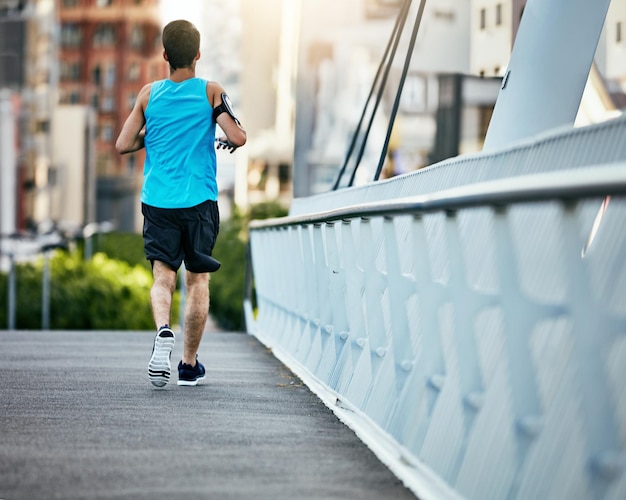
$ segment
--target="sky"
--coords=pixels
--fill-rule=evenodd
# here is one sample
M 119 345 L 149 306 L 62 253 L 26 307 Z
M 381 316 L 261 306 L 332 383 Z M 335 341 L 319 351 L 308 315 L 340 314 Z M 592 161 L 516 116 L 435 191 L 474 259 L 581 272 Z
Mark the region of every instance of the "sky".
M 161 0 L 161 13 L 164 24 L 177 19 L 186 19 L 195 24 L 200 29 L 201 16 L 203 0 Z

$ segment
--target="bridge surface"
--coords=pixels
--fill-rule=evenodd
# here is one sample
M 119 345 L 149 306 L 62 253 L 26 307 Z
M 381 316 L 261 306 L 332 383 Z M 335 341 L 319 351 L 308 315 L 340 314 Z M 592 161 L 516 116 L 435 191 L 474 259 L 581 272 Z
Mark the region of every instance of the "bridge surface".
M 211 332 L 205 336 L 198 355 L 207 367 L 207 379 L 196 387 L 178 387 L 174 380 L 163 389 L 152 388 L 147 377 L 147 365 L 153 336 L 152 332 L 34 331 L 0 331 L 0 499 L 112 499 L 116 498 L 321 499 L 401 499 L 416 498 L 342 422 L 256 339 L 246 334 Z M 180 359 L 183 338 L 178 338 L 172 357 L 173 365 Z

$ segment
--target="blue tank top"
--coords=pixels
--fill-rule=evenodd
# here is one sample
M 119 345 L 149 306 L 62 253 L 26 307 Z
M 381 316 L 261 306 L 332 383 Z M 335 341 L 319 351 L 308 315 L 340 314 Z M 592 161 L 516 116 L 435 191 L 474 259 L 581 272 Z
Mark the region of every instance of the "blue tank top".
M 149 100 L 144 113 L 146 121 L 144 177 L 141 198 L 142 203 L 161 208 L 188 208 L 209 200 L 217 200 L 218 190 L 216 178 L 215 123 L 212 117 L 212 107 L 208 100 L 206 90 L 208 81 L 198 78 L 193 78 L 177 83 L 168 79 L 157 81 L 152 84 Z

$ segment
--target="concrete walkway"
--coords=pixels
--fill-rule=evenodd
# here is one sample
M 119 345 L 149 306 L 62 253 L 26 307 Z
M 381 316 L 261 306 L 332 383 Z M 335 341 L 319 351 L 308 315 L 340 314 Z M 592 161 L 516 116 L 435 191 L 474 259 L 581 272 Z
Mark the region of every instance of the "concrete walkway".
M 0 332 L 0 499 L 247 499 L 408 499 L 415 498 L 349 429 L 255 339 L 245 334 L 212 332 L 205 335 L 199 356 L 207 368 L 207 379 L 196 387 L 177 387 L 175 369 L 172 382 L 162 390 L 153 388 L 146 377 L 153 336 L 153 332 Z M 174 368 L 180 358 L 182 341 L 179 337 L 171 359 Z

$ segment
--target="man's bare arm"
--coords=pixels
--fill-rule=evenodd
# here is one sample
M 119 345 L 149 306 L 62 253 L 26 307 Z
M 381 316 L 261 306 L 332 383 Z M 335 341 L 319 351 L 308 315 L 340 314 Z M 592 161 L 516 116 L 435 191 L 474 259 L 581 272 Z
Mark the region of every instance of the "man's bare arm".
M 234 118 L 227 113 L 221 113 L 217 118 L 217 123 L 224 132 L 225 136 L 219 138 L 218 148 L 230 149 L 232 154 L 236 148 L 243 146 L 246 143 L 247 137 L 246 131 L 240 124 L 236 122 Z M 225 91 L 219 83 L 215 82 L 209 82 L 207 86 L 207 95 L 211 104 L 214 109 L 222 104 L 222 95 Z
M 115 146 L 118 153 L 122 154 L 134 152 L 144 147 L 145 125 L 145 117 L 144 113 L 150 95 L 151 83 L 142 88 L 136 100 L 134 107 L 126 120 L 118 137 Z

